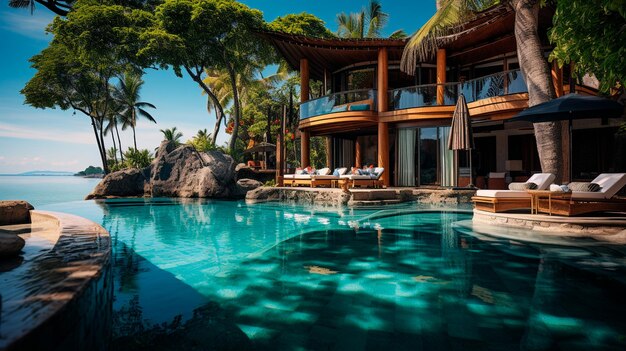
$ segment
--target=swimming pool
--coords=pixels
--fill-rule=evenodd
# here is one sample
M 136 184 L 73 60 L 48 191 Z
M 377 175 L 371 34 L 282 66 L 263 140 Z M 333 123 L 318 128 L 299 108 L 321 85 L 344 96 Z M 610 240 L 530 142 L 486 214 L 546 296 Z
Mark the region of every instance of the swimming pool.
M 99 222 L 110 232 L 113 244 L 114 301 L 114 349 L 161 349 L 201 347 L 220 349 L 398 349 L 451 350 L 520 349 L 614 350 L 626 348 L 626 306 L 623 302 L 626 291 L 624 247 L 599 246 L 585 241 L 576 246 L 530 244 L 476 235 L 456 222 L 469 220 L 472 214 L 452 211 L 416 211 L 415 203 L 363 210 L 314 208 L 273 203 L 248 205 L 244 202 L 224 201 L 153 199 L 122 200 L 57 204 L 41 209 L 68 212 Z

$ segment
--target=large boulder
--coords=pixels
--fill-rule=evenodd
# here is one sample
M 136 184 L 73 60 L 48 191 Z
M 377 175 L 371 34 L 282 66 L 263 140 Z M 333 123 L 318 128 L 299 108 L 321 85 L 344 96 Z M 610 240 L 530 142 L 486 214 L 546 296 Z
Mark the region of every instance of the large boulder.
M 9 233 L 0 233 L 0 258 L 7 257 L 17 256 L 25 245 L 25 240 L 17 235 Z
M 151 165 L 141 170 L 127 170 L 108 174 L 87 198 L 103 198 L 116 196 L 136 196 L 200 198 L 232 198 L 244 196 L 248 189 L 256 186 L 250 184 L 237 185 L 236 181 L 237 177 L 235 169 L 236 165 L 232 157 L 218 151 L 202 152 L 197 152 L 192 146 L 184 145 L 176 147 L 173 143 L 164 141 L 160 146 Z
M 236 196 L 240 198 L 244 198 L 248 192 L 263 186 L 263 183 L 253 179 L 239 179 L 236 184 L 236 188 L 235 195 Z
M 88 195 L 86 199 L 132 196 L 144 196 L 144 187 L 147 180 L 147 177 L 144 170 L 138 169 L 127 169 L 107 174 L 94 189 L 91 194 Z
M 25 224 L 31 222 L 30 210 L 34 209 L 32 205 L 26 201 L 14 200 L 10 200 L 6 201 L 0 201 L 0 225 Z

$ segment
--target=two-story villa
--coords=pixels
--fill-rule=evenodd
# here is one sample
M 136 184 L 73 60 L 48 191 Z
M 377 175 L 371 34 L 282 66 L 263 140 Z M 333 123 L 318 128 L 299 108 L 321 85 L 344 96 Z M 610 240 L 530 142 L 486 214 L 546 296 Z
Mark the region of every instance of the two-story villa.
M 441 40 L 431 62 L 418 62 L 414 77 L 403 73 L 399 67 L 406 40 L 380 39 L 323 39 L 268 32 L 262 34 L 278 51 L 292 68 L 300 71 L 301 85 L 300 121 L 302 166 L 309 165 L 310 139 L 313 135 L 327 137 L 327 167 L 360 167 L 366 164 L 374 164 L 389 170 L 383 174 L 385 185 L 408 186 L 440 185 L 444 186 L 463 185 L 468 182 L 467 155 L 446 149 L 452 114 L 459 94 L 466 96 L 472 121 L 476 148 L 473 153 L 474 174 L 480 187 L 481 177 L 493 172 L 505 172 L 511 176 L 523 177 L 540 170 L 532 124 L 506 121 L 528 105 L 527 87 L 519 69 L 514 31 L 514 13 L 507 6 L 498 6 L 479 14 L 472 20 L 462 25 L 458 34 Z M 564 123 L 563 143 L 566 174 L 572 173 L 573 179 L 589 179 L 601 172 L 625 170 L 624 139 L 615 136 L 620 120 L 611 120 L 590 116 L 589 120 L 574 121 L 572 156 L 570 161 L 568 126 Z M 562 70 L 552 64 L 553 81 L 559 96 L 574 90 L 580 93 L 595 94 L 595 90 L 569 79 L 569 66 Z M 543 9 L 540 21 L 546 59 L 552 49 L 545 34 L 553 16 L 551 10 Z M 321 97 L 311 99 L 310 80 L 321 81 Z

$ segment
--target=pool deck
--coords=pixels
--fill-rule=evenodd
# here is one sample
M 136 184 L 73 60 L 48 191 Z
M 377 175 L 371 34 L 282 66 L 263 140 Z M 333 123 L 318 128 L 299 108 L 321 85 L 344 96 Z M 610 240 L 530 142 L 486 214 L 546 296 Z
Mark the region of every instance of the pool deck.
M 577 238 L 592 238 L 598 240 L 619 244 L 626 244 L 626 213 L 616 213 L 609 216 L 597 216 L 575 217 L 552 216 L 541 214 L 519 213 L 494 213 L 475 209 L 473 219 L 474 224 L 482 224 L 490 226 L 503 226 L 524 229 L 550 236 L 565 236 Z

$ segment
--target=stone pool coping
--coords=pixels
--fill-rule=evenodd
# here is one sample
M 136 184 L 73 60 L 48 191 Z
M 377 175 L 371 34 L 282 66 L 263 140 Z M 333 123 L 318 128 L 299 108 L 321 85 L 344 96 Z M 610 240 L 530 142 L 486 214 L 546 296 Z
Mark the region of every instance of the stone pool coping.
M 111 243 L 109 233 L 99 225 L 84 218 L 63 213 L 44 211 L 32 211 L 35 226 L 38 220 L 56 220 L 58 225 L 58 239 L 54 246 L 33 257 L 27 257 L 23 263 L 12 271 L 0 274 L 0 282 L 5 274 L 12 274 L 14 279 L 9 289 L 3 288 L 0 337 L 0 349 L 15 350 L 51 349 L 75 346 L 83 341 L 86 335 L 82 335 L 79 324 L 89 322 L 84 319 L 95 317 L 91 315 L 85 315 L 79 307 L 85 305 L 104 305 L 89 307 L 95 311 L 99 311 L 111 302 L 92 300 L 91 296 L 97 295 L 102 286 L 111 289 L 110 273 Z M 108 322 L 106 315 L 101 317 Z
M 540 234 L 550 236 L 566 236 L 576 238 L 590 238 L 601 241 L 618 244 L 626 244 L 626 216 L 604 217 L 570 217 L 552 216 L 541 214 L 513 213 L 495 213 L 474 209 L 473 223 L 531 230 Z

